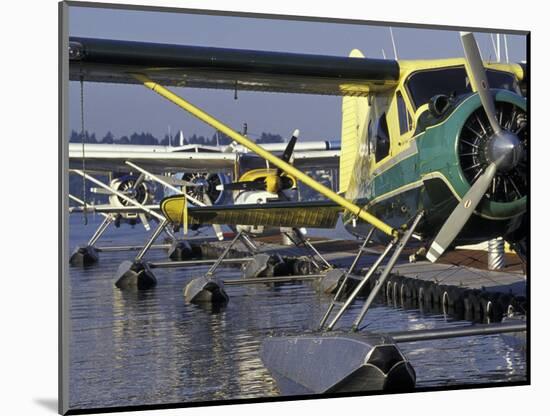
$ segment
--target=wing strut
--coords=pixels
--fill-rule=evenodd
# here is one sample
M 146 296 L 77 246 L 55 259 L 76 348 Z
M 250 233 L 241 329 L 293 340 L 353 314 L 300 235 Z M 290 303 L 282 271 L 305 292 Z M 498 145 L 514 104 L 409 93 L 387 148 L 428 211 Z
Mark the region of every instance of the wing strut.
M 146 76 L 142 74 L 131 74 L 146 87 L 152 90 L 175 104 L 215 129 L 225 134 L 237 142 L 271 163 L 289 175 L 294 177 L 358 217 L 390 236 L 395 237 L 399 235 L 398 231 L 348 200 L 342 197 L 325 186 L 316 181 L 301 171 L 271 153 L 205 112 L 166 88 L 151 80 Z

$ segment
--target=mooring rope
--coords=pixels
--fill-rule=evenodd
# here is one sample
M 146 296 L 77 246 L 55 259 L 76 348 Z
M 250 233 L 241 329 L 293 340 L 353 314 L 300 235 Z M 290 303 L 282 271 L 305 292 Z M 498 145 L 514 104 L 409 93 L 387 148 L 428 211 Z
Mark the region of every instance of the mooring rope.
M 81 133 L 82 155 L 82 172 L 86 175 L 85 154 L 85 132 L 84 109 L 84 79 L 83 75 L 80 75 L 80 99 Z M 83 205 L 83 213 L 84 225 L 88 225 L 87 210 L 87 205 L 86 180 L 85 176 L 82 177 L 83 185 L 82 193 Z

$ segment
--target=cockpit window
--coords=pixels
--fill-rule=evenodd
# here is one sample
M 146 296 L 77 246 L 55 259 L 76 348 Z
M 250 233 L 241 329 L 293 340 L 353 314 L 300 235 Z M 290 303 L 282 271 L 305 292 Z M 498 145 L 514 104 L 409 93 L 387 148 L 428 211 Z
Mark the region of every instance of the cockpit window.
M 508 90 L 516 93 L 520 94 L 520 89 L 516 77 L 509 73 L 501 71 L 493 70 L 488 70 L 487 75 L 490 87 L 491 88 L 495 88 Z
M 421 71 L 412 74 L 407 81 L 407 85 L 411 99 L 415 107 L 417 108 L 426 103 L 434 96 L 438 94 L 453 95 L 459 95 L 471 93 L 472 89 L 464 67 L 447 68 Z M 487 70 L 487 77 L 491 88 L 508 90 L 519 93 L 518 86 L 516 79 L 512 74 L 506 72 L 493 70 Z

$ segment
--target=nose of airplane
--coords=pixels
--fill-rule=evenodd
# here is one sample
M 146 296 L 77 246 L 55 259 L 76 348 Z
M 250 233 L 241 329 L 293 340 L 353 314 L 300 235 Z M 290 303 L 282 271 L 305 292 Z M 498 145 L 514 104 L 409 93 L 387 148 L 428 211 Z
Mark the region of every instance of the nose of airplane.
M 501 131 L 500 134 L 494 134 L 488 142 L 487 144 L 486 151 L 487 159 L 491 162 L 496 163 L 499 171 L 506 172 L 515 168 L 522 159 L 524 151 L 522 143 L 516 134 L 509 131 Z

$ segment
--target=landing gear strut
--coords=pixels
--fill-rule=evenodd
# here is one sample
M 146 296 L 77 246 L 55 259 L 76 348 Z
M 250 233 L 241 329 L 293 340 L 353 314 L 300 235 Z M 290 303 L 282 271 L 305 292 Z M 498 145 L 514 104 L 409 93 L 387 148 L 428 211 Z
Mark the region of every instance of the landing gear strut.
M 203 303 L 207 302 L 218 305 L 227 303 L 230 297 L 225 293 L 223 282 L 215 277 L 215 272 L 220 265 L 230 252 L 235 243 L 240 240 L 246 248 L 254 254 L 257 249 L 254 244 L 243 231 L 239 231 L 230 243 L 212 266 L 208 270 L 205 275 L 194 279 L 186 285 L 184 292 L 184 296 L 187 303 Z
M 108 214 L 92 236 L 85 246 L 77 246 L 75 250 L 71 255 L 70 260 L 70 266 L 89 266 L 98 262 L 99 257 L 97 251 L 94 246 L 95 244 L 107 229 L 111 223 L 115 222 L 116 215 L 112 214 Z
M 333 299 L 319 325 L 321 332 L 336 306 L 341 306 L 335 317 L 326 328 L 326 332 L 331 331 L 362 289 L 380 267 L 384 259 L 395 246 L 394 252 L 374 285 L 359 314 L 351 326 L 351 333 L 319 334 L 267 338 L 263 343 L 261 356 L 265 366 L 270 369 L 283 393 L 292 394 L 297 385 L 306 393 L 318 394 L 323 393 L 378 390 L 395 391 L 411 390 L 415 384 L 416 376 L 413 368 L 392 339 L 383 335 L 364 333 L 360 334 L 356 333 L 367 311 L 388 277 L 403 250 L 423 216 L 423 211 L 415 217 L 410 227 L 400 239 L 395 238 L 388 245 L 350 295 L 344 302 L 339 302 L 349 276 L 353 271 L 372 234 L 371 230 L 348 271 L 344 276 Z
M 117 279 L 115 285 L 121 289 L 135 288 L 140 289 L 148 289 L 156 286 L 157 280 L 146 263 L 142 261 L 145 254 L 168 225 L 168 220 L 164 219 L 158 226 L 157 228 L 145 245 L 135 258 L 133 262 L 129 261 L 123 262 L 119 267 L 116 274 Z

